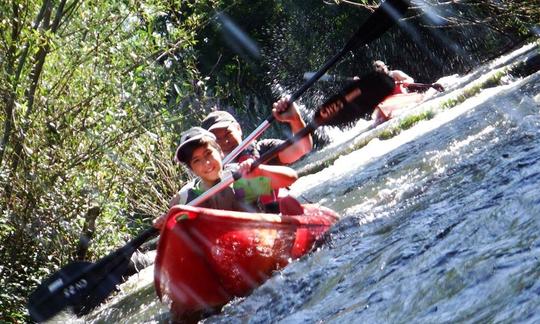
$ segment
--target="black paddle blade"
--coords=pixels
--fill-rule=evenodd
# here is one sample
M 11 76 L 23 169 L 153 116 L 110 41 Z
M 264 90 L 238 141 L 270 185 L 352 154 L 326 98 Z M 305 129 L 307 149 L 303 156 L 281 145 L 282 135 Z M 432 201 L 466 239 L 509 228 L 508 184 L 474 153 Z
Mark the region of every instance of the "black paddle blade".
M 393 92 L 395 85 L 394 79 L 383 73 L 377 72 L 371 72 L 348 86 L 340 93 L 332 97 L 316 111 L 313 121 L 284 142 L 277 146 L 267 151 L 251 165 L 252 169 L 268 161 L 280 152 L 310 133 L 320 126 L 347 126 L 351 125 L 358 119 L 364 117 L 369 117 L 377 105 Z M 239 178 L 242 176 L 238 173 L 234 176 Z
M 369 31 L 364 28 L 360 28 L 360 29 L 347 44 L 346 47 L 349 50 L 359 44 L 367 44 L 378 38 L 391 27 L 400 19 L 404 16 L 409 6 L 409 1 L 405 0 L 386 0 L 380 4 L 379 8 L 363 23 L 362 27 L 370 26 Z
M 153 227 L 150 227 L 123 246 L 93 264 L 88 262 L 74 262 L 66 266 L 47 279 L 30 295 L 27 307 L 30 315 L 34 321 L 40 322 L 45 321 L 67 307 L 71 308 L 77 316 L 86 314 L 95 307 L 101 304 L 117 287 L 123 280 L 130 263 L 132 254 L 147 240 L 157 235 L 160 231 Z
M 121 258 L 110 258 L 102 259 L 99 263 L 95 264 L 88 262 L 74 262 L 64 267 L 46 280 L 30 295 L 28 302 L 28 310 L 31 318 L 37 322 L 46 321 L 59 312 L 68 307 L 78 316 L 86 314 L 91 310 L 102 303 L 116 288 L 123 280 L 122 276 L 125 272 L 129 263 L 129 256 Z
M 353 124 L 360 118 L 369 119 L 375 108 L 379 104 L 389 95 L 393 92 L 395 85 L 394 80 L 386 74 L 377 72 L 371 72 L 348 85 L 339 93 L 328 99 L 317 111 L 315 115 L 315 119 L 319 125 L 334 126 L 349 126 Z
M 69 304 L 80 302 L 75 295 L 71 293 L 80 287 L 84 287 L 88 284 L 85 278 L 79 278 L 81 273 L 86 272 L 93 264 L 89 262 L 75 262 L 68 265 L 57 272 L 46 280 L 30 295 L 28 303 L 28 310 L 31 318 L 37 322 L 42 322 L 47 320 L 62 310 Z M 67 287 L 65 283 L 71 283 Z

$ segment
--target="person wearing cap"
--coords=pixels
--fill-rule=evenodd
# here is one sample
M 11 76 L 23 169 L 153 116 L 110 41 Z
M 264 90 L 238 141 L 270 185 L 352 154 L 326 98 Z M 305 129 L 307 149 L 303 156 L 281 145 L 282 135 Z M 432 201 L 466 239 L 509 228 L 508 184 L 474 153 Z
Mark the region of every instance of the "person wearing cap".
M 218 143 L 226 155 L 233 151 L 242 141 L 243 132 L 240 125 L 237 121 L 229 112 L 218 110 L 208 114 L 200 125 L 214 134 Z M 306 126 L 295 104 L 289 104 L 288 98 L 285 97 L 274 103 L 272 112 L 276 120 L 289 124 L 293 135 Z M 296 161 L 306 154 L 311 151 L 313 145 L 311 135 L 307 135 L 300 140 L 289 147 L 278 153 L 276 157 L 269 161 L 268 164 L 279 165 L 287 165 Z M 267 151 L 279 145 L 285 141 L 277 139 L 263 139 L 252 143 L 242 152 L 238 155 L 234 161 L 240 162 L 249 158 L 258 158 Z
M 277 189 L 291 185 L 298 177 L 296 172 L 291 168 L 283 166 L 260 165 L 251 171 L 253 159 L 249 159 L 239 164 L 233 164 L 224 170 L 222 162 L 223 154 L 221 149 L 212 133 L 200 127 L 193 127 L 182 133 L 181 140 L 175 155 L 175 160 L 186 165 L 198 178 L 187 183 L 170 201 L 170 207 L 179 204 L 187 204 L 220 181 L 227 172 L 238 171 L 242 174 L 242 178 L 236 181 L 229 187 L 223 190 L 206 200 L 201 206 L 216 209 L 258 212 L 263 211 L 259 205 L 259 198 Z M 154 221 L 154 226 L 158 227 L 164 221 L 163 216 Z

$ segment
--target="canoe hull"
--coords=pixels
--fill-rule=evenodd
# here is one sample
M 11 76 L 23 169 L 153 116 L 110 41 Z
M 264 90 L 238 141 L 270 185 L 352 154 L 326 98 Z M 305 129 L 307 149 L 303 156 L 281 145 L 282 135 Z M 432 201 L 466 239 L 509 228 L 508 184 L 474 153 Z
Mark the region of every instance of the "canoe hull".
M 376 115 L 374 118 L 377 122 L 379 124 L 392 118 L 395 116 L 397 111 L 405 108 L 419 104 L 424 99 L 425 95 L 424 93 L 419 93 L 413 92 L 411 93 L 404 93 L 394 94 L 388 97 L 376 107 L 375 113 Z
M 338 215 L 326 208 L 309 205 L 303 205 L 304 215 L 289 216 L 266 214 L 255 214 L 207 209 L 185 206 L 176 206 L 171 209 L 160 237 L 155 265 L 155 285 L 159 298 L 170 304 L 171 311 L 177 316 L 209 310 L 223 305 L 236 296 L 245 296 L 271 276 L 272 272 L 285 266 L 293 259 L 300 257 L 309 251 L 317 240 L 337 221 Z

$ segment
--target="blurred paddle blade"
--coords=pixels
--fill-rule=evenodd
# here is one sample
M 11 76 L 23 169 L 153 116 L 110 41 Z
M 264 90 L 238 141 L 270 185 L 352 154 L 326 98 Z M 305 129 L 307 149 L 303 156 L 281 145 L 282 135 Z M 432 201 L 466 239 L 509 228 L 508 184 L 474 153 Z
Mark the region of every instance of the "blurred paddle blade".
M 351 50 L 356 44 L 366 44 L 371 42 L 381 36 L 385 31 L 396 23 L 400 19 L 404 16 L 409 6 L 409 1 L 403 0 L 386 0 L 380 4 L 379 8 L 366 20 L 362 26 L 372 26 L 372 28 L 368 31 L 357 32 L 352 40 L 351 39 L 347 45 Z
M 99 305 L 113 292 L 122 281 L 122 277 L 126 271 L 130 260 L 129 255 L 113 255 L 105 258 L 95 264 L 88 262 L 77 261 L 69 264 L 58 271 L 46 280 L 30 295 L 27 307 L 31 318 L 37 322 L 42 322 L 49 319 L 68 306 L 76 315 L 80 316 L 86 314 Z
M 249 57 L 257 60 L 260 59 L 261 54 L 258 45 L 238 26 L 227 15 L 223 13 L 218 13 L 216 17 L 219 26 L 225 41 L 231 48 L 235 52 L 244 57 Z
M 394 80 L 385 73 L 372 72 L 363 76 L 358 80 L 354 81 L 347 86 L 339 93 L 329 98 L 316 112 L 315 117 L 319 125 L 334 126 L 352 126 L 359 118 L 369 119 L 377 105 L 393 92 L 395 85 Z
M 89 262 L 74 262 L 63 268 L 45 281 L 30 295 L 28 303 L 28 310 L 31 318 L 37 322 L 41 322 L 46 321 L 66 307 L 66 305 L 73 305 L 82 301 L 78 294 L 71 294 L 80 288 L 85 287 L 89 284 L 85 278 L 78 278 L 81 272 L 85 272 L 93 264 Z M 65 283 L 72 283 L 67 285 Z
M 56 272 L 40 284 L 29 297 L 27 306 L 29 313 L 33 320 L 39 322 L 45 321 L 68 306 L 78 316 L 86 314 L 106 300 L 111 293 L 116 290 L 118 285 L 123 282 L 124 277 L 130 264 L 131 257 L 138 247 L 150 238 L 156 236 L 160 231 L 151 226 L 122 247 L 116 250 L 94 263 L 79 261 L 73 262 Z

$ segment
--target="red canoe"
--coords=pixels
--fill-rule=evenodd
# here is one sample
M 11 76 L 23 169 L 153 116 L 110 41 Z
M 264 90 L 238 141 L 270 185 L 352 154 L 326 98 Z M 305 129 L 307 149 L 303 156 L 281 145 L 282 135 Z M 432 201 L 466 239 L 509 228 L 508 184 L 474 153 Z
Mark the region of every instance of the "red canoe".
M 425 93 L 410 92 L 412 93 L 405 93 L 393 94 L 388 97 L 376 107 L 376 113 L 374 118 L 378 124 L 387 121 L 395 116 L 395 111 L 405 108 L 413 106 L 419 104 L 424 99 Z
M 300 215 L 290 216 L 271 214 L 259 214 L 209 209 L 177 205 L 170 210 L 159 241 L 154 273 L 154 280 L 157 293 L 161 300 L 170 304 L 172 315 L 184 317 L 220 307 L 236 296 L 245 296 L 271 276 L 272 272 L 285 266 L 293 259 L 300 257 L 309 251 L 317 240 L 338 220 L 338 215 L 329 209 L 313 205 L 297 206 L 304 213 Z

